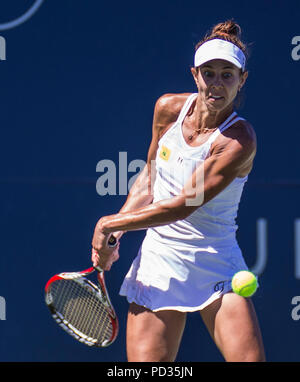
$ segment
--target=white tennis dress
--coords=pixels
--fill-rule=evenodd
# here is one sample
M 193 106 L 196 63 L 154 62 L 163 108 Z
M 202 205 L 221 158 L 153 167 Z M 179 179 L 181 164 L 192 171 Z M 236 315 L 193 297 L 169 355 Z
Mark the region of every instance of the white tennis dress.
M 221 192 L 211 200 L 200 207 L 185 219 L 166 225 L 147 229 L 146 234 L 137 256 L 134 260 L 121 286 L 120 295 L 127 296 L 128 302 L 134 302 L 153 311 L 172 309 L 182 311 L 194 311 L 201 310 L 223 294 L 231 290 L 231 278 L 237 271 L 249 269 L 246 265 L 236 239 L 236 217 L 239 204 L 244 185 L 247 180 L 247 176 L 243 178 L 236 178 Z M 156 177 L 153 190 L 154 194 L 154 202 L 169 198 L 180 193 L 186 181 L 190 176 L 197 165 L 205 160 L 208 155 L 212 142 L 226 129 L 239 120 L 243 120 L 234 112 L 213 132 L 205 143 L 196 147 L 192 147 L 186 143 L 182 131 L 182 123 L 198 93 L 190 95 L 184 105 L 176 122 L 163 136 L 160 140 L 156 158 Z

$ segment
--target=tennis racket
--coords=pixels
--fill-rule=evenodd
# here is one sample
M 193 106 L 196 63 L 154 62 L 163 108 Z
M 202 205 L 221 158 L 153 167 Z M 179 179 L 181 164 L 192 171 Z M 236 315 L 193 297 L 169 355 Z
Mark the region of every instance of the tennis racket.
M 52 316 L 59 326 L 81 343 L 89 346 L 104 347 L 111 345 L 116 338 L 118 333 L 118 320 L 114 309 L 112 305 L 105 284 L 104 273 L 99 267 L 92 267 L 80 272 L 60 273 L 50 278 L 45 287 L 45 302 L 49 309 Z M 98 286 L 88 279 L 87 276 L 91 275 L 94 271 L 97 271 Z

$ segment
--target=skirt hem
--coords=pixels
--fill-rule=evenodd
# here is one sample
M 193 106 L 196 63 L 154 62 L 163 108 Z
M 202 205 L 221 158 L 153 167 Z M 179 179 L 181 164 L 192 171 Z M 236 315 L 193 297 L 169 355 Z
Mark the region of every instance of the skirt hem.
M 157 307 L 155 308 L 146 303 L 144 303 L 138 299 L 136 295 L 134 296 L 128 296 L 124 293 L 120 293 L 121 296 L 125 296 L 127 299 L 128 303 L 134 303 L 140 306 L 142 306 L 154 312 L 156 312 L 166 310 L 173 310 L 183 312 L 194 312 L 202 310 L 215 301 L 223 295 L 232 291 L 232 289 L 230 283 L 228 283 L 227 286 L 224 286 L 224 289 L 214 293 L 206 300 L 201 304 L 196 306 L 165 306 Z

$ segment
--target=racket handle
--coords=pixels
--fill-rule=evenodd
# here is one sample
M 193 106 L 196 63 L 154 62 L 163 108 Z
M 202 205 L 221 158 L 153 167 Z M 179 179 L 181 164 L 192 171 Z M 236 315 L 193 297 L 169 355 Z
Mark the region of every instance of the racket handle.
M 117 246 L 118 242 L 118 241 L 115 236 L 111 234 L 109 238 L 107 243 L 108 247 L 113 248 Z
M 93 268 L 100 273 L 104 272 L 102 268 L 99 266 L 94 266 Z

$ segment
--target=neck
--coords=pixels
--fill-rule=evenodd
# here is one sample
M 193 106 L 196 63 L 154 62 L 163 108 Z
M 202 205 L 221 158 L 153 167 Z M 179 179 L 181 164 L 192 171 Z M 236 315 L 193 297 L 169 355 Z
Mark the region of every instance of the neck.
M 194 116 L 195 123 L 194 126 L 194 130 L 199 134 L 210 131 L 214 130 L 233 113 L 233 104 L 228 105 L 225 109 L 219 111 L 215 110 L 210 110 L 202 99 L 198 96 L 192 113 Z

